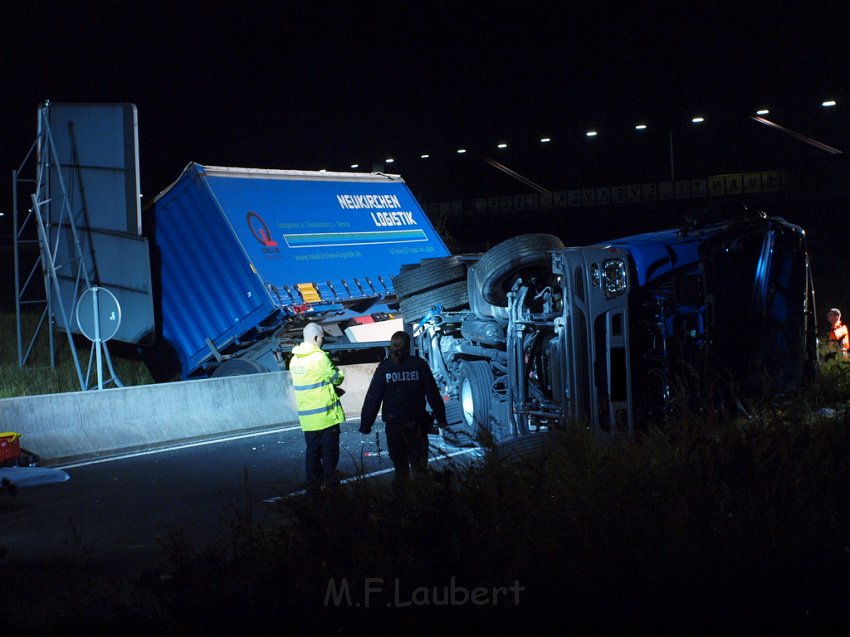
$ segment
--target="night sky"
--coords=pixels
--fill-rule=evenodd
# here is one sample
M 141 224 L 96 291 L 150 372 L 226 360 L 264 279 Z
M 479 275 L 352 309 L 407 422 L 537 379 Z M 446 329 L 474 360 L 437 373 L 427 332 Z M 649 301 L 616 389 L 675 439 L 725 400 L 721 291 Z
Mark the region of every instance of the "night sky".
M 316 0 L 266 2 L 121 0 L 74 1 L 4 0 L 0 9 L 0 242 L 0 311 L 12 311 L 12 171 L 20 166 L 36 137 L 36 116 L 39 103 L 134 103 L 138 108 L 141 185 L 144 203 L 169 186 L 191 161 L 206 165 L 303 170 L 380 170 L 401 175 L 421 203 L 529 192 L 528 187 L 481 160 L 492 158 L 546 189 L 557 190 L 667 180 L 674 169 L 677 179 L 815 163 L 828 156 L 821 150 L 749 119 L 758 108 L 770 108 L 770 118 L 790 130 L 850 153 L 850 4 L 847 0 L 710 2 L 500 1 L 337 2 Z M 832 305 L 850 306 L 847 278 L 850 262 L 848 215 L 841 211 L 812 233 L 816 277 L 826 272 L 837 285 L 818 287 L 818 318 Z M 846 261 L 830 272 L 834 253 L 816 242 L 827 235 Z M 473 221 L 474 232 L 486 236 L 497 226 Z M 694 114 L 706 117 L 699 129 L 689 123 Z M 827 98 L 838 102 L 831 110 L 819 106 Z M 638 122 L 648 123 L 643 134 L 633 130 Z M 36 176 L 32 162 L 22 177 Z M 596 138 L 585 137 L 589 128 L 600 131 Z M 635 213 L 634 227 L 647 221 Z M 590 226 L 585 215 L 574 224 Z
M 40 102 L 134 103 L 138 106 L 142 193 L 147 201 L 169 185 L 190 161 L 211 165 L 314 170 L 383 169 L 403 176 L 422 203 L 471 195 L 495 195 L 528 188 L 480 160 L 489 156 L 549 190 L 663 178 L 671 174 L 670 133 L 675 131 L 677 175 L 744 170 L 784 153 L 804 160 L 824 153 L 748 119 L 755 109 L 767 105 L 778 123 L 842 150 L 850 148 L 850 69 L 847 36 L 850 31 L 850 6 L 845 3 L 631 3 L 629 10 L 603 8 L 616 3 L 597 2 L 592 9 L 570 9 L 569 3 L 437 2 L 405 3 L 300 2 L 259 3 L 29 2 L 3 5 L 0 30 L 3 94 L 0 98 L 0 203 L 2 235 L 9 235 L 12 175 L 36 137 L 36 109 Z M 691 115 L 704 114 L 707 122 L 697 138 L 687 127 Z M 639 119 L 650 125 L 640 140 L 633 127 Z M 825 98 L 839 101 L 829 113 L 819 106 Z M 584 132 L 597 127 L 600 135 L 589 142 Z M 545 134 L 554 140 L 546 149 L 537 141 Z M 457 157 L 458 147 L 470 148 L 470 155 Z M 502 140 L 510 145 L 504 152 L 495 149 Z

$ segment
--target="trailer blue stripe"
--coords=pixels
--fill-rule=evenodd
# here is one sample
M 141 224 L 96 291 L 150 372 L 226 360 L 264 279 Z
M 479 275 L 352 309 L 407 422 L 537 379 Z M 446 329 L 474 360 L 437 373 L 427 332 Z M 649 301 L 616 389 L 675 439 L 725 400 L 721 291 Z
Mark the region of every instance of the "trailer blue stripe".
M 340 246 L 365 245 L 406 242 L 419 242 L 428 241 L 427 235 L 420 229 L 342 233 L 323 233 L 289 234 L 283 235 L 288 247 L 293 248 L 306 248 Z

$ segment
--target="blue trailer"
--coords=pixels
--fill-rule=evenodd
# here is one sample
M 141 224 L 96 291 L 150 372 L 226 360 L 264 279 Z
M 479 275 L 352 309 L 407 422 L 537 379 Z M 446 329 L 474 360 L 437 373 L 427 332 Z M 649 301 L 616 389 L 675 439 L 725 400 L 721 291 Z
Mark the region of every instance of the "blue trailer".
M 143 226 L 151 244 L 151 261 L 158 343 L 143 354 L 155 377 L 164 379 L 178 372 L 183 379 L 279 370 L 284 367 L 288 353 L 307 321 L 320 321 L 327 335 L 325 348 L 351 353 L 385 345 L 393 331 L 403 328 L 392 280 L 403 266 L 423 259 L 448 257 L 449 251 L 400 176 L 380 173 L 352 173 L 213 167 L 190 163 L 172 185 L 158 195 L 143 213 Z

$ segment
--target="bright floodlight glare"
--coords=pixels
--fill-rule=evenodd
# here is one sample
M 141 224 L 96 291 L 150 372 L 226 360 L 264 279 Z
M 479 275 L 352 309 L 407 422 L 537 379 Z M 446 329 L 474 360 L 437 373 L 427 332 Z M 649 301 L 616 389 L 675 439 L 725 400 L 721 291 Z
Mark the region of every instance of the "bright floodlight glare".
M 393 163 L 394 161 L 394 159 L 392 158 L 388 158 L 384 161 L 387 163 Z
M 635 126 L 636 131 L 637 130 L 645 130 L 647 127 L 647 125 L 643 124 L 639 124 Z
M 419 158 L 426 159 L 430 157 L 430 155 L 428 154 L 423 154 L 419 156 L 421 157 Z
M 586 132 L 586 136 L 591 137 L 597 136 L 598 132 L 594 130 L 591 130 Z
M 767 109 L 761 109 L 756 112 L 757 115 L 764 115 L 769 114 L 770 111 Z
M 821 106 L 828 107 L 835 106 L 837 101 L 833 100 L 829 100 L 822 102 Z
M 695 116 L 697 117 L 693 117 L 691 121 L 694 123 L 700 123 L 704 122 L 704 118 L 700 116 Z
M 497 147 L 501 149 L 507 148 L 507 144 L 505 143 L 499 143 Z
M 551 140 L 552 139 L 548 137 L 544 137 L 539 140 L 542 143 L 549 143 Z
M 461 148 L 457 150 L 457 153 L 460 154 L 466 153 L 466 150 Z
M 354 163 L 356 164 L 351 164 L 350 168 L 355 169 L 359 167 L 359 164 Z

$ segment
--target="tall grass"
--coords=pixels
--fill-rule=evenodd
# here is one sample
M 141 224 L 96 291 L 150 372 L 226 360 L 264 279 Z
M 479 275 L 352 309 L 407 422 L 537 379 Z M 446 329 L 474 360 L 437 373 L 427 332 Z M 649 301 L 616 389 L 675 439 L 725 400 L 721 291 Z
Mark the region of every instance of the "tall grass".
M 64 333 L 56 333 L 54 343 L 55 367 L 51 367 L 47 326 L 42 326 L 32 347 L 32 354 L 24 367 L 18 366 L 17 317 L 13 314 L 0 314 L 0 333 L 3 337 L 0 341 L 0 398 L 81 391 L 81 385 L 73 359 L 67 337 Z M 125 386 L 149 384 L 154 382 L 146 367 L 131 348 L 120 343 L 108 342 L 107 346 L 116 376 L 119 382 Z M 88 387 L 96 387 L 98 382 L 96 360 L 92 356 L 92 343 L 84 338 L 75 339 L 78 358 L 84 382 L 88 371 Z M 40 317 L 35 314 L 23 314 L 21 330 L 24 351 L 29 347 Z M 106 387 L 118 386 L 113 382 L 108 382 L 112 376 L 104 359 L 102 365 L 102 379 Z
M 251 501 L 232 517 L 232 538 L 218 546 L 198 547 L 178 536 L 165 543 L 161 562 L 145 571 L 126 592 L 76 598 L 72 615 L 91 629 L 122 620 L 139 633 L 202 634 L 211 630 L 285 630 L 293 634 L 363 634 L 396 630 L 415 635 L 466 630 L 501 633 L 557 623 L 562 632 L 599 633 L 643 629 L 704 634 L 784 629 L 842 632 L 850 626 L 850 417 L 845 410 L 834 417 L 775 409 L 753 412 L 748 420 L 704 420 L 692 415 L 644 431 L 631 441 L 600 447 L 581 434 L 566 435 L 539 454 L 510 462 L 493 453 L 481 464 L 445 467 L 401 496 L 375 480 L 358 481 L 315 497 L 293 496 L 259 510 Z M 468 596 L 481 590 L 477 604 Z M 494 602 L 494 589 L 505 590 Z

